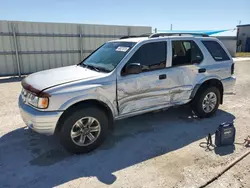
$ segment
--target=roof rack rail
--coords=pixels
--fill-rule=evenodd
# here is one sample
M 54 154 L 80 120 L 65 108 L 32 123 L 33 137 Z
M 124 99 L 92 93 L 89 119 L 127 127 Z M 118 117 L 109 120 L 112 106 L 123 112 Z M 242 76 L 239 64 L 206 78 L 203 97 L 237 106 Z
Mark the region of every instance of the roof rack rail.
M 148 37 L 152 35 L 154 33 L 147 33 L 139 35 L 139 37 Z
M 152 33 L 144 33 L 146 34 L 137 35 L 139 36 L 134 35 L 130 36 L 124 36 L 119 39 L 122 39 L 132 38 L 141 37 L 148 37 L 152 35 Z
M 209 35 L 201 33 L 155 33 L 151 35 L 150 34 L 149 38 L 154 38 L 168 36 L 182 36 L 189 35 L 196 36 L 209 37 Z
M 139 37 L 137 36 L 124 36 L 119 38 L 122 39 L 132 38 Z

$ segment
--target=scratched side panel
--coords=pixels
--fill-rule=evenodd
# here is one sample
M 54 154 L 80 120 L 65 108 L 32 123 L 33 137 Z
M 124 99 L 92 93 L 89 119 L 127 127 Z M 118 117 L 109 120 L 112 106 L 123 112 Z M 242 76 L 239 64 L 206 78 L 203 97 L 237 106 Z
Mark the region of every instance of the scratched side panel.
M 192 82 L 192 78 L 185 74 L 183 70 L 184 69 L 176 68 L 164 69 L 155 71 L 142 73 L 138 75 L 131 75 L 123 77 L 118 78 L 118 99 L 119 111 L 121 115 L 132 113 L 143 110 L 156 107 L 157 106 L 162 106 L 178 104 L 182 104 L 188 101 L 193 87 Z M 166 74 L 167 78 L 163 80 L 159 80 L 159 74 Z
M 116 82 L 115 77 L 111 75 L 103 75 L 98 78 L 85 80 L 81 80 L 70 83 L 68 83 L 50 88 L 45 91 L 51 94 L 50 103 L 48 111 L 61 110 L 65 110 L 74 104 L 81 101 L 90 100 L 96 100 L 101 102 L 105 104 L 110 108 L 112 112 L 114 117 L 118 116 L 116 101 Z
M 167 79 L 159 80 L 159 75 L 163 74 L 167 74 L 168 69 L 161 69 L 163 70 L 158 70 L 150 72 L 145 72 L 138 75 L 130 75 L 118 78 L 118 98 L 119 110 L 120 114 L 124 114 L 131 113 L 153 107 L 161 105 L 165 105 L 170 103 L 170 97 L 171 90 L 174 86 L 174 82 L 171 82 L 171 79 Z

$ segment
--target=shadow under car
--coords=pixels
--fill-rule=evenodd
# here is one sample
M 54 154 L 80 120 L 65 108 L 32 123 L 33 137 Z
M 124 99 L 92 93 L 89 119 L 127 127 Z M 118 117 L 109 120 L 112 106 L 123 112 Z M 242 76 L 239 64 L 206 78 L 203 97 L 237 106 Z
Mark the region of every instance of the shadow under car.
M 34 187 L 34 182 L 36 187 L 53 187 L 81 177 L 89 177 L 93 176 L 97 177 L 100 182 L 107 184 L 111 184 L 115 182 L 117 177 L 112 174 L 113 173 L 131 166 L 189 145 L 191 143 L 206 137 L 209 132 L 214 132 L 220 123 L 227 121 L 232 121 L 236 118 L 231 114 L 220 109 L 215 116 L 205 119 L 200 119 L 196 118 L 190 113 L 190 109 L 186 106 L 179 108 L 172 108 L 166 111 L 154 112 L 118 121 L 115 124 L 115 129 L 103 145 L 96 150 L 90 153 L 82 155 L 72 155 L 66 152 L 60 145 L 55 137 L 48 137 L 37 134 L 28 129 L 21 128 L 8 133 L 0 138 L 0 187 Z

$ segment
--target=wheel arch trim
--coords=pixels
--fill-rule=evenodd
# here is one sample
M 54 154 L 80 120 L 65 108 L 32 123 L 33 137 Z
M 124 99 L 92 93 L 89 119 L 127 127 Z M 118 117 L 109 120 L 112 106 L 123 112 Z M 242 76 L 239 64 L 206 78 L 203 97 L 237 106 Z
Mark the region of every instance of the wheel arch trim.
M 68 105 L 66 110 L 62 113 L 58 121 L 56 126 L 55 133 L 56 133 L 60 132 L 62 125 L 61 127 L 61 123 L 66 116 L 67 118 L 68 112 L 69 112 L 71 108 L 77 107 L 78 105 L 91 104 L 92 102 L 93 106 L 101 107 L 104 111 L 108 117 L 108 118 L 110 122 L 110 126 L 109 124 L 110 129 L 113 129 L 114 123 L 114 115 L 112 109 L 108 104 L 104 102 L 97 99 L 93 99 L 93 97 L 91 98 L 83 98 L 76 100 L 74 100 L 74 103 L 69 103 L 72 105 Z
M 81 103 L 89 101 L 95 101 L 108 107 L 112 113 L 113 118 L 117 116 L 118 112 L 115 106 L 107 99 L 103 96 L 93 94 L 89 95 L 91 94 L 83 95 L 72 98 L 63 104 L 61 106 L 59 110 L 63 110 L 64 111 L 73 106 L 77 104 L 77 103 Z
M 193 99 L 200 88 L 206 84 L 210 82 L 214 82 L 219 83 L 219 84 L 221 87 L 220 91 L 221 97 L 220 95 L 221 100 L 220 102 L 222 105 L 223 101 L 223 93 L 224 91 L 223 84 L 220 78 L 216 76 L 211 77 L 213 76 L 209 77 L 207 77 L 203 79 L 200 80 L 194 87 L 193 91 L 191 92 L 190 99 Z

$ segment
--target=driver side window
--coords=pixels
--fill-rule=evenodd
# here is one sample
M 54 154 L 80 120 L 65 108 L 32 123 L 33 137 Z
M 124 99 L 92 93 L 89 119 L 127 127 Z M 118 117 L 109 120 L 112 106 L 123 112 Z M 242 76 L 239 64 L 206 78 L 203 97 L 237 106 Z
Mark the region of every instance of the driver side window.
M 145 44 L 140 47 L 133 55 L 127 63 L 127 65 L 133 63 L 138 63 L 140 64 L 142 68 L 142 72 L 150 71 L 158 69 L 162 69 L 166 67 L 166 55 L 167 43 L 166 41 L 162 41 L 160 42 L 154 42 Z

